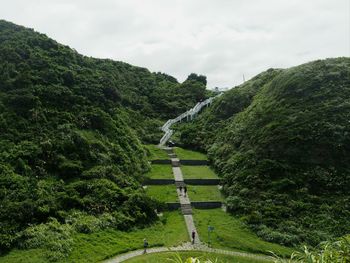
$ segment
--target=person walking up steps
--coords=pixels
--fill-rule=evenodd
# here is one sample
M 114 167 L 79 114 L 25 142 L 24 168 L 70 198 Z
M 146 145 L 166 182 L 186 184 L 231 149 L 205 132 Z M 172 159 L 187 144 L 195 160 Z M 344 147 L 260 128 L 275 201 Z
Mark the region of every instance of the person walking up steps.
M 187 195 L 187 186 L 184 186 L 184 197 L 188 196 Z
M 192 230 L 192 244 L 196 243 L 195 242 L 195 234 L 196 236 L 195 230 Z
M 182 186 L 179 187 L 180 193 L 180 197 L 182 194 Z

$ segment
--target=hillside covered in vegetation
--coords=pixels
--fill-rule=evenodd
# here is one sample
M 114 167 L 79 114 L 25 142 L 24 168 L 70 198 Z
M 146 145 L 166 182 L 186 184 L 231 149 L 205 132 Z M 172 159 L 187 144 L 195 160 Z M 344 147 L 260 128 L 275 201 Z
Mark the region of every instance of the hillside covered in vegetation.
M 165 119 L 175 116 L 193 105 L 199 100 L 206 97 L 206 78 L 192 73 L 184 83 L 178 83 L 176 79 L 163 73 L 151 73 L 146 69 L 115 61 L 97 59 L 83 56 L 68 47 L 32 30 L 4 21 L 0 21 L 0 249 L 1 253 L 14 246 L 29 248 L 42 246 L 36 238 L 40 235 L 50 237 L 50 233 L 63 243 L 57 245 L 57 253 L 69 243 L 70 231 L 88 233 L 91 225 L 100 228 L 111 226 L 125 230 L 135 226 L 141 226 L 156 220 L 155 205 L 145 194 L 140 183 L 140 175 L 149 169 L 147 153 L 141 143 L 157 142 L 161 135 L 159 128 Z
M 222 96 L 195 121 L 178 127 L 181 144 L 208 152 L 211 162 L 223 177 L 228 207 L 233 214 L 241 216 L 257 234 L 266 240 L 288 245 L 299 244 L 305 242 L 315 245 L 322 241 L 348 234 L 350 229 L 350 71 L 350 58 L 337 58 L 333 59 L 320 60 L 283 70 L 270 69 L 239 86 L 230 90 Z

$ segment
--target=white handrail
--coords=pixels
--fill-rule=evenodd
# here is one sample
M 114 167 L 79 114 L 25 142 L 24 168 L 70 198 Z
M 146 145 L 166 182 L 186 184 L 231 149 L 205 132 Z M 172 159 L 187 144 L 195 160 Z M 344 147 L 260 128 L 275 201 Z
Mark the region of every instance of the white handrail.
M 199 102 L 192 108 L 176 117 L 177 118 L 167 120 L 163 126 L 162 125 L 161 130 L 165 133 L 161 139 L 160 140 L 159 146 L 163 146 L 170 138 L 173 134 L 173 130 L 170 129 L 171 125 L 172 125 L 183 120 L 184 118 L 192 120 L 201 109 L 205 106 L 211 104 L 212 100 L 220 96 L 224 93 L 219 93 L 219 94 L 213 97 L 211 97 L 201 102 Z

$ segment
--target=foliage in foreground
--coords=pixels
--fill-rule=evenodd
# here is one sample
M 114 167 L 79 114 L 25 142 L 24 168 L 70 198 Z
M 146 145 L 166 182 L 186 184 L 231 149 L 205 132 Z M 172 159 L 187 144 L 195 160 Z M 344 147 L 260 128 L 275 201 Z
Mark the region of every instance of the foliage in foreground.
M 342 238 L 341 240 L 334 242 L 324 242 L 319 245 L 319 249 L 310 249 L 305 245 L 303 252 L 295 252 L 291 255 L 290 259 L 284 259 L 274 255 L 275 258 L 274 263 L 290 263 L 294 262 L 309 263 L 346 263 L 350 262 L 350 238 Z
M 173 258 L 169 258 L 168 260 L 169 262 L 180 263 L 212 263 L 218 263 L 218 261 L 217 260 L 213 261 L 209 259 L 204 259 L 200 260 L 199 258 L 195 257 L 190 257 L 184 260 L 178 254 Z
M 282 258 L 272 253 L 274 258 L 275 263 L 313 263 L 346 263 L 350 262 L 350 239 L 345 237 L 335 242 L 324 242 L 319 245 L 319 249 L 315 249 L 311 250 L 306 246 L 304 246 L 304 250 L 301 252 L 294 252 L 289 259 Z M 168 258 L 168 262 L 183 263 L 220 263 L 221 261 L 217 259 L 213 261 L 209 259 L 194 257 L 190 257 L 184 260 L 183 260 L 179 254 L 177 254 L 172 258 Z
M 263 263 L 272 262 L 269 257 L 265 258 L 264 257 L 244 256 L 223 254 L 210 252 L 194 251 L 180 251 L 176 252 L 170 252 L 152 253 L 136 257 L 129 259 L 124 262 L 131 263 L 155 263 L 176 262 L 181 263 L 186 262 L 195 262 L 197 263 L 201 262 L 224 263 Z

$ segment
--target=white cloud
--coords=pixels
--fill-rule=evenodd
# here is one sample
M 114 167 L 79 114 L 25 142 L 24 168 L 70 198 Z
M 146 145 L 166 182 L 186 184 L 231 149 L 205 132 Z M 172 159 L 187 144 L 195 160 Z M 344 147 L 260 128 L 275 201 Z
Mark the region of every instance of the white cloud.
M 207 75 L 209 86 L 231 87 L 241 83 L 243 74 L 249 78 L 271 67 L 288 67 L 312 60 L 329 57 L 350 56 L 350 5 L 349 0 L 229 0 L 174 0 L 170 1 L 160 0 L 34 0 L 30 1 L 20 0 L 1 0 L 0 18 L 32 28 L 76 49 L 84 55 L 114 59 L 149 68 L 152 71 L 161 71 L 172 75 L 182 81 L 192 72 Z

